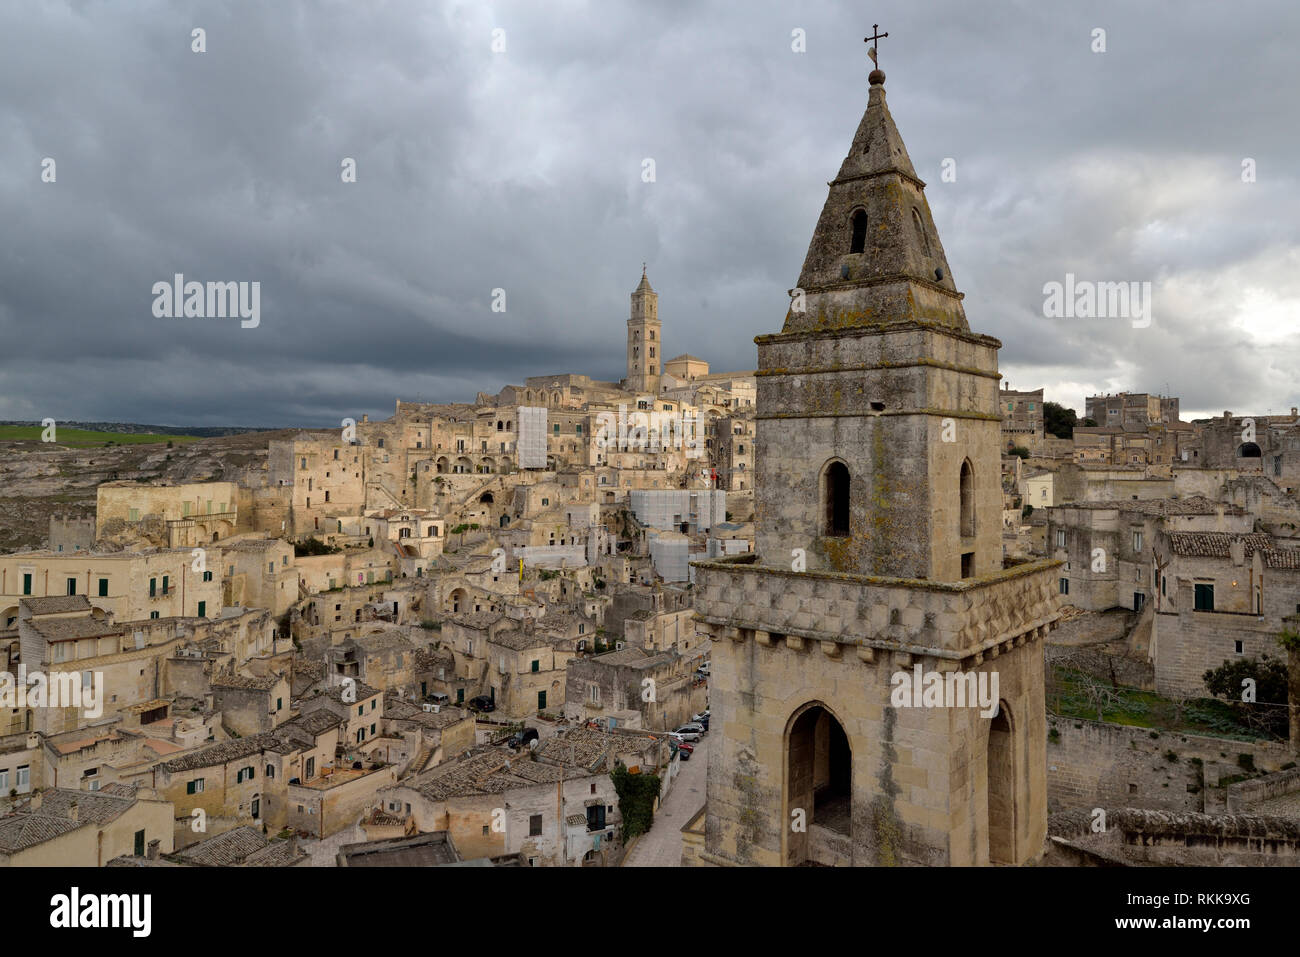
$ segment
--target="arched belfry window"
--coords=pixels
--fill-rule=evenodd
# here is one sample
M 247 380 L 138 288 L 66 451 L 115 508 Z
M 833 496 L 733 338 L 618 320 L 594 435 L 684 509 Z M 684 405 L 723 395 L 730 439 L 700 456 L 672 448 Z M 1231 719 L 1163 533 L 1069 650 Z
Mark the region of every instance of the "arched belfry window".
M 973 479 L 973 471 L 969 460 L 964 460 L 961 467 L 959 483 L 960 507 L 960 534 L 962 538 L 971 538 L 975 536 L 975 517 Z
M 864 252 L 867 227 L 867 216 L 864 210 L 856 210 L 851 218 L 852 228 L 852 234 L 850 252 L 855 254 Z
M 850 534 L 849 508 L 851 479 L 848 468 L 844 463 L 837 461 L 831 463 L 825 472 L 825 536 L 845 537 Z
M 924 253 L 928 256 L 931 252 L 927 233 L 921 216 L 918 210 L 914 207 L 912 211 L 912 215 L 915 228 Z

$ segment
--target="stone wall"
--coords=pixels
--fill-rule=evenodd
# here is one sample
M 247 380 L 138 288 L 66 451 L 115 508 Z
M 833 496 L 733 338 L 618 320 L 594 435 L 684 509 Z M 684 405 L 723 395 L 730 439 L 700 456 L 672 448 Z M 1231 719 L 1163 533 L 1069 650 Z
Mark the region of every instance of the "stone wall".
M 1247 813 L 1262 803 L 1300 791 L 1300 767 L 1287 770 L 1240 782 L 1230 785 L 1227 791 L 1226 809 L 1231 813 Z
M 1258 658 L 1265 653 L 1272 659 L 1285 658 L 1285 653 L 1276 642 L 1280 624 L 1275 621 L 1244 613 L 1190 610 L 1191 597 L 1183 597 L 1183 605 L 1189 609 L 1180 613 L 1157 613 L 1154 618 L 1152 642 L 1155 658 L 1156 690 L 1162 695 L 1209 696 L 1203 677 L 1206 670 L 1219 667 L 1227 661 L 1243 658 Z M 1236 641 L 1242 641 L 1242 653 L 1235 652 Z
M 1049 863 L 1143 866 L 1158 865 L 1189 866 L 1295 866 L 1300 855 L 1300 824 L 1288 818 L 1247 815 L 1221 815 L 1115 807 L 1107 810 L 1105 831 L 1093 832 L 1091 815 L 1077 814 L 1054 815 L 1051 822 L 1053 854 L 1049 855 Z
M 1282 743 L 1237 741 L 1231 739 L 1156 731 L 1150 729 L 1048 715 L 1047 768 L 1048 806 L 1052 811 L 1103 806 L 1133 806 L 1175 811 L 1219 810 L 1227 796 L 1216 787 L 1221 779 L 1243 773 L 1238 755 L 1249 754 L 1254 766 L 1262 770 L 1275 770 L 1292 759 L 1287 748 Z M 1169 760 L 1170 751 L 1178 760 Z

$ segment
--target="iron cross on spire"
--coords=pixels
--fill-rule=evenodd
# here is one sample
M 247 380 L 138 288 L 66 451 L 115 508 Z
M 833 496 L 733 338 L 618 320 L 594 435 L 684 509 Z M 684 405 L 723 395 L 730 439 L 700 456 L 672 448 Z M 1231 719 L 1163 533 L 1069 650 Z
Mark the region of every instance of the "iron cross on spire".
M 869 49 L 868 54 L 874 63 L 878 68 L 878 56 L 877 52 L 878 46 L 878 39 L 890 36 L 887 32 L 882 34 L 878 33 L 878 24 L 873 24 L 873 35 L 870 37 L 864 37 L 864 41 L 873 44 Z

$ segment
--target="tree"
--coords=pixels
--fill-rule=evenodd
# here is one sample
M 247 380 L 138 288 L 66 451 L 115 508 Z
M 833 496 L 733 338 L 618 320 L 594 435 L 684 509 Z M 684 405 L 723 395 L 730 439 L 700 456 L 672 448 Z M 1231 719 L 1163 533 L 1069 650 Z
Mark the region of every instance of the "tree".
M 1263 654 L 1258 660 L 1252 658 L 1226 661 L 1219 668 L 1206 670 L 1203 677 L 1206 687 L 1214 696 L 1227 702 L 1240 722 L 1247 726 L 1283 738 L 1288 736 L 1288 709 L 1276 705 L 1286 705 L 1288 700 L 1288 671 L 1286 663 Z M 1243 701 L 1243 682 L 1246 678 L 1254 681 L 1254 701 Z
M 1288 626 L 1277 637 L 1278 644 L 1287 651 L 1288 693 L 1288 717 L 1290 746 L 1293 753 L 1300 753 L 1300 632 Z
M 1021 446 L 1012 446 L 1009 450 L 1009 454 L 1015 455 L 1023 459 L 1027 459 L 1030 455 L 1030 452 L 1028 448 Z
M 1043 403 L 1043 413 L 1044 431 L 1048 434 L 1064 439 L 1070 439 L 1077 422 L 1077 414 L 1074 409 L 1065 407 L 1057 403 L 1048 401 Z

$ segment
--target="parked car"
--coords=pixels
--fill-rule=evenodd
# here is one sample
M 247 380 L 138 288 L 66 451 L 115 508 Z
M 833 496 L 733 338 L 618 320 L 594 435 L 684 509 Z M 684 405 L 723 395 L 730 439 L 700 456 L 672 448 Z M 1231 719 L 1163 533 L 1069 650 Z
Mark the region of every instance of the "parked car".
M 539 740 L 539 734 L 537 728 L 525 728 L 513 734 L 507 741 L 507 746 L 513 748 L 517 748 L 529 746 L 531 742 Z
M 699 674 L 706 677 L 710 675 L 711 671 L 711 661 L 704 661 L 697 669 L 697 674 Z
M 690 759 L 693 751 L 683 746 L 679 746 L 678 751 L 679 758 L 684 761 Z
M 495 711 L 495 705 L 490 696 L 484 695 L 472 697 L 468 702 L 469 711 L 487 713 Z
M 425 702 L 442 706 L 446 706 L 450 704 L 450 697 L 446 693 L 437 692 L 425 695 Z
M 676 742 L 677 748 L 682 751 L 693 753 L 695 745 L 683 740 Z
M 682 739 L 688 742 L 695 742 L 700 740 L 704 732 L 702 725 L 696 724 L 687 724 L 677 729 L 674 733 Z
M 707 733 L 709 729 L 710 723 L 710 712 L 707 710 L 699 714 L 694 715 L 691 719 L 693 723 L 697 723 L 701 725 Z

